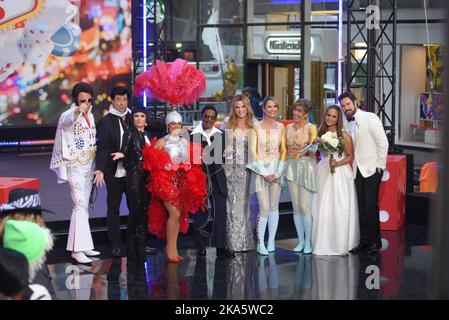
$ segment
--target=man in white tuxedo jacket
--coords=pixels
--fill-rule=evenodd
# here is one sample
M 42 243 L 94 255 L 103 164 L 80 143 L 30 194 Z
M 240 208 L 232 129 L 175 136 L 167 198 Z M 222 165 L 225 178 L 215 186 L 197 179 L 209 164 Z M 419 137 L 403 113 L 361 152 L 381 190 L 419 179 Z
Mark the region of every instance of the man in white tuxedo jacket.
M 382 124 L 379 118 L 376 114 L 358 109 L 355 95 L 349 91 L 342 93 L 339 97 L 339 101 L 343 111 L 347 118 L 346 130 L 350 133 L 354 144 L 354 154 L 353 169 L 357 193 L 359 212 L 360 236 L 360 242 L 359 246 L 353 249 L 351 253 L 360 253 L 377 254 L 381 247 L 381 238 L 380 229 L 378 197 L 382 175 L 386 168 L 386 164 L 389 144 Z

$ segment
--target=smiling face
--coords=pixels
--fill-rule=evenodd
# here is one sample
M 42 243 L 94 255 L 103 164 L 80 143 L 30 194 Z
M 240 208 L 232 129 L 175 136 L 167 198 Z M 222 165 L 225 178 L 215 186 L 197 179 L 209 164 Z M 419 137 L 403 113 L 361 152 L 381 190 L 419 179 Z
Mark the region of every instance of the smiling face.
M 211 109 L 208 109 L 204 111 L 202 118 L 202 125 L 204 130 L 206 130 L 211 129 L 214 125 L 215 124 L 217 115 L 216 115 L 215 111 Z
M 353 102 L 349 97 L 345 97 L 340 101 L 340 105 L 343 111 L 348 118 L 354 116 L 354 115 L 357 110 L 356 101 Z
M 338 111 L 333 108 L 330 108 L 326 113 L 325 118 L 325 122 L 327 127 L 330 127 L 337 126 L 338 120 Z
M 299 106 L 294 108 L 292 112 L 293 118 L 294 120 L 298 120 L 302 118 L 305 119 L 307 118 L 308 113 L 304 112 L 303 108 Z
M 168 129 L 168 133 L 171 135 L 178 135 L 182 126 L 182 123 L 178 122 L 171 122 L 167 125 Z
M 276 118 L 278 114 L 278 107 L 276 103 L 272 100 L 268 100 L 270 101 L 267 101 L 263 109 L 266 116 L 267 117 L 272 118 Z
M 133 116 L 133 122 L 135 127 L 139 129 L 143 129 L 145 127 L 146 123 L 146 114 L 139 112 L 135 112 Z
M 235 104 L 235 113 L 238 119 L 239 118 L 244 118 L 247 116 L 248 112 L 248 111 L 243 101 L 237 101 Z
M 113 100 L 112 101 L 113 107 L 118 111 L 122 113 L 126 111 L 128 107 L 128 98 L 126 94 L 122 95 L 115 95 Z

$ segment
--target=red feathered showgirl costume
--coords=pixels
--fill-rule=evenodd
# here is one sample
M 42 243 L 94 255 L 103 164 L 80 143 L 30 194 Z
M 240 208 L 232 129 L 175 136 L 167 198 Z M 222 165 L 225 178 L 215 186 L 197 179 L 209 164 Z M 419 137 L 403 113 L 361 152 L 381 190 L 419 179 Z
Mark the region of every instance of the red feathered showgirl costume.
M 186 233 L 188 229 L 188 212 L 194 213 L 200 209 L 204 209 L 207 194 L 206 187 L 206 178 L 201 168 L 201 161 L 190 161 L 197 164 L 188 164 L 182 163 L 178 165 L 172 162 L 168 153 L 163 150 L 159 150 L 147 145 L 143 150 L 143 169 L 150 172 L 150 179 L 147 188 L 151 196 L 150 206 L 148 211 L 149 231 L 160 238 L 166 238 L 166 223 L 168 214 L 162 201 L 168 202 L 177 208 L 180 212 L 180 232 Z M 206 88 L 206 79 L 203 73 L 183 59 L 177 59 L 173 62 L 165 63 L 158 60 L 149 70 L 138 75 L 135 80 L 134 93 L 139 96 L 145 93 L 149 94 L 151 98 L 166 102 L 175 105 L 188 105 L 197 101 Z M 200 146 L 190 144 L 190 159 L 198 158 L 202 151 Z M 166 170 L 168 164 L 171 169 Z
M 143 169 L 150 172 L 150 179 L 147 188 L 151 195 L 150 205 L 148 212 L 149 231 L 160 238 L 166 238 L 166 226 L 168 214 L 162 201 L 168 202 L 177 208 L 180 212 L 180 232 L 186 233 L 188 229 L 188 214 L 197 212 L 199 210 L 204 208 L 207 195 L 206 184 L 206 177 L 202 171 L 201 164 L 193 164 L 199 161 L 189 161 L 192 163 L 186 163 L 176 164 L 172 162 L 169 155 L 166 151 L 157 149 L 148 145 L 143 150 Z M 198 157 L 202 153 L 201 146 L 196 144 L 190 143 L 190 159 L 194 159 Z

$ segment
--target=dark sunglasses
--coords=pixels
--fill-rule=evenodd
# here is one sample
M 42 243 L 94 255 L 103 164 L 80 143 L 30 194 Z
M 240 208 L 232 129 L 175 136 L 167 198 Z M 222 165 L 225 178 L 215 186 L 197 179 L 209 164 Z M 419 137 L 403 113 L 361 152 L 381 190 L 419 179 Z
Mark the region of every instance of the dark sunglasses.
M 93 101 L 93 99 L 86 99 L 88 100 L 84 99 L 82 100 L 80 100 L 79 103 L 87 103 L 85 102 L 92 103 Z

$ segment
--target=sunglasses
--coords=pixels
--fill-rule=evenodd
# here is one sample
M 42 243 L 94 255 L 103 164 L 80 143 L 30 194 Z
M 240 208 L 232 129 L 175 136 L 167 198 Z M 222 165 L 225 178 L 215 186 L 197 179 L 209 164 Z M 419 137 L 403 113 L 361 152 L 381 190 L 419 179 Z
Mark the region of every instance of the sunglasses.
M 83 103 L 89 102 L 87 103 L 92 103 L 93 101 L 93 99 L 82 99 L 84 100 L 81 100 L 78 102 L 82 104 Z

